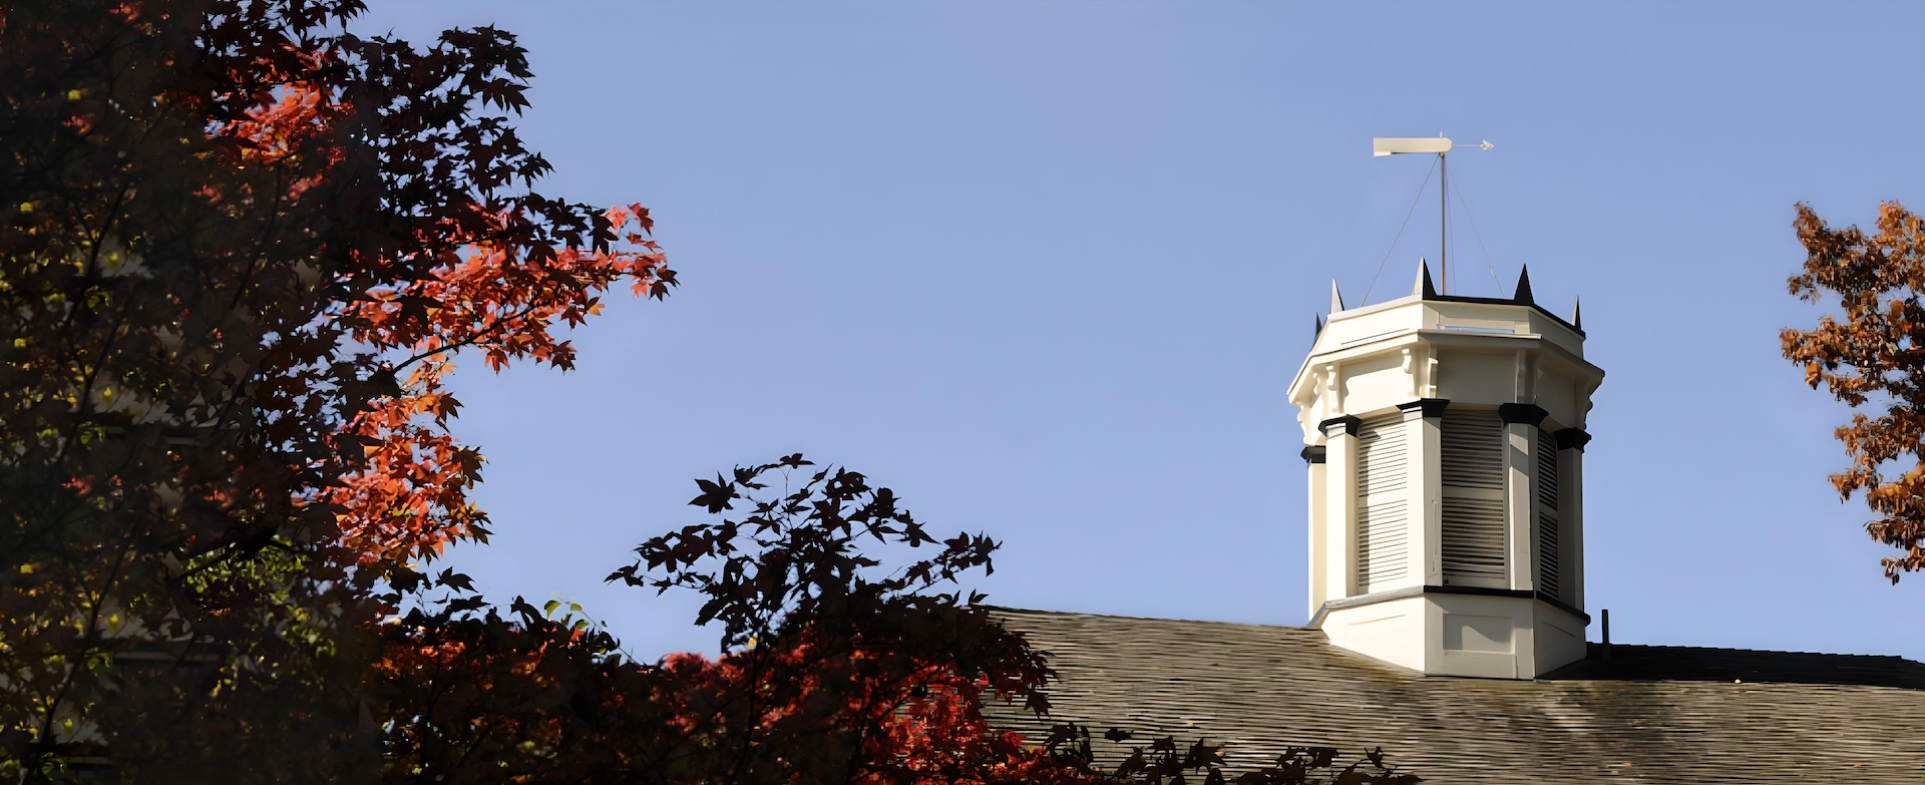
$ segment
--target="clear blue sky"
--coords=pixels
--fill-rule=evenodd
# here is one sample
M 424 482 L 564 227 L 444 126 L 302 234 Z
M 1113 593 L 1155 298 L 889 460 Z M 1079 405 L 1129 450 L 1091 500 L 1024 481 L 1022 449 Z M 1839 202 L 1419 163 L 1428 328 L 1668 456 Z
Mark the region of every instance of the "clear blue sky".
M 689 623 L 695 603 L 599 583 L 644 537 L 697 520 L 692 477 L 797 451 L 855 468 L 896 489 L 934 531 L 985 530 L 1007 542 L 994 577 L 978 582 L 999 605 L 1299 625 L 1306 620 L 1304 468 L 1294 410 L 1283 397 L 1335 278 L 1354 305 L 1370 284 L 1428 164 L 1368 155 L 1370 137 L 1449 135 L 1498 147 L 1452 159 L 1504 292 L 1527 262 L 1538 298 L 1562 310 L 1582 294 L 1589 358 L 1610 374 L 1595 398 L 1587 462 L 1588 607 L 1610 609 L 1618 642 L 1898 654 L 1925 661 L 1925 574 L 1889 586 L 1857 500 L 1841 506 L 1824 477 L 1844 463 L 1830 430 L 1848 416 L 1778 356 L 1778 330 L 1815 321 L 1819 310 L 1787 297 L 1783 281 L 1804 258 L 1789 224 L 1801 199 L 1835 222 L 1869 224 L 1881 198 L 1925 204 L 1923 4 L 1850 3 L 1344 4 L 382 2 L 356 29 L 425 41 L 445 26 L 495 24 L 519 33 L 537 72 L 523 131 L 558 169 L 544 190 L 591 202 L 648 204 L 684 286 L 665 303 L 620 299 L 576 336 L 581 369 L 568 375 L 522 367 L 496 377 L 471 360 L 459 375 L 460 435 L 490 456 L 480 500 L 497 522 L 494 544 L 452 554 L 492 596 L 578 599 L 644 656 L 715 645 Z M 1371 300 L 1406 292 L 1418 254 L 1436 255 L 1435 205 L 1421 204 Z M 1472 232 L 1459 225 L 1460 293 L 1498 293 Z

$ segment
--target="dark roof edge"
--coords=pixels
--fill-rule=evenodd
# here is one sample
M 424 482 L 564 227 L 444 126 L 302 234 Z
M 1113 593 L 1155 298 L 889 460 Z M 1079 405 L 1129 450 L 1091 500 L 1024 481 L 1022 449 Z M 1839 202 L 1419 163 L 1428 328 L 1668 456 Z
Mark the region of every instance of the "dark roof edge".
M 1877 659 L 1925 664 L 1901 655 L 1767 649 L 1751 649 L 1731 647 L 1701 646 L 1674 644 L 1631 644 L 1614 642 L 1609 645 L 1615 650 L 1638 650 L 1681 653 L 1690 652 L 1714 652 L 1740 654 L 1768 654 Z M 1603 645 L 1594 640 L 1592 645 Z
M 1421 297 L 1423 301 L 1436 301 L 1475 304 L 1525 306 L 1537 311 L 1576 333 L 1581 337 L 1587 337 L 1583 329 L 1534 301 L 1525 302 L 1510 298 L 1495 298 L 1458 295 L 1436 295 Z
M 1163 622 L 1206 624 L 1281 629 L 1316 630 L 1306 625 L 1289 625 L 1202 619 L 1138 616 L 1024 608 L 983 603 L 977 606 L 994 613 L 1004 613 L 1074 617 L 1083 617 Z
M 1320 629 L 1307 625 L 1288 625 L 1201 619 L 1138 616 L 1024 608 L 983 603 L 976 605 L 992 613 L 1160 622 L 1296 630 L 1321 633 Z M 1640 651 L 1689 653 L 1700 652 L 1715 652 L 1732 654 L 1787 655 L 1870 660 L 1893 663 L 1925 664 L 1901 655 L 1879 654 L 1855 654 L 1828 652 L 1812 652 L 1678 645 L 1611 643 L 1612 650 L 1629 653 Z M 1473 589 L 1466 587 L 1449 587 L 1444 593 L 1476 594 L 1509 592 L 1511 590 Z M 1539 680 L 1550 678 L 1592 660 L 1588 657 L 1540 676 Z M 1596 641 L 1587 641 L 1587 646 L 1595 651 L 1605 645 Z M 1419 592 L 1407 589 L 1380 594 L 1387 595 L 1408 592 L 1413 596 Z M 1378 600 L 1378 595 L 1365 595 L 1354 599 Z

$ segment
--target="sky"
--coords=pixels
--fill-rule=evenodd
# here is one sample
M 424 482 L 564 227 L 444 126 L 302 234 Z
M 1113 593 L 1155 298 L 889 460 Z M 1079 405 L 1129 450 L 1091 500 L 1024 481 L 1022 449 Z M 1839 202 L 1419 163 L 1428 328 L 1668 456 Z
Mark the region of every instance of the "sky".
M 458 435 L 489 456 L 477 500 L 495 520 L 492 544 L 454 548 L 447 560 L 492 596 L 579 601 L 641 656 L 716 649 L 714 633 L 691 626 L 696 599 L 602 584 L 645 538 L 703 519 L 692 478 L 797 452 L 870 475 L 938 533 L 986 532 L 1004 542 L 994 575 L 970 581 L 997 605 L 1123 615 L 1302 625 L 1307 618 L 1305 470 L 1295 410 L 1285 397 L 1335 280 L 1352 306 L 1406 294 L 1419 256 L 1437 256 L 1435 185 L 1398 233 L 1427 173 L 1423 157 L 1372 158 L 1371 137 L 1439 135 L 1496 147 L 1452 155 L 1451 180 L 1461 190 L 1451 290 L 1506 296 L 1525 264 L 1538 300 L 1562 314 L 1582 296 L 1587 358 L 1608 372 L 1587 424 L 1585 539 L 1588 610 L 1610 609 L 1614 642 L 1897 655 L 1925 661 L 1925 574 L 1890 585 L 1861 500 L 1842 503 L 1825 478 L 1846 463 L 1830 432 L 1850 415 L 1779 356 L 1779 330 L 1814 323 L 1823 309 L 1788 297 L 1784 283 L 1805 258 L 1790 225 L 1800 200 L 1834 223 L 1870 225 L 1881 199 L 1925 204 L 1924 104 L 1917 91 L 1925 3 L 1702 3 L 542 2 L 379 0 L 351 30 L 428 42 L 444 28 L 495 25 L 517 33 L 535 72 L 522 134 L 556 166 L 543 192 L 595 204 L 643 203 L 683 284 L 665 303 L 620 297 L 572 337 L 580 352 L 575 372 L 518 367 L 496 376 L 471 357 L 457 374 Z

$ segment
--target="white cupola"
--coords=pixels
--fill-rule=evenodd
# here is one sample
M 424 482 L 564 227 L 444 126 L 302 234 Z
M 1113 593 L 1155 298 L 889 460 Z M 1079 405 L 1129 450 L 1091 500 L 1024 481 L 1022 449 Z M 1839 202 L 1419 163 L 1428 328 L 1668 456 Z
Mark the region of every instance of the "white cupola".
M 1438 295 L 1423 262 L 1409 297 L 1346 310 L 1333 282 L 1331 312 L 1288 392 L 1302 422 L 1309 481 L 1310 622 L 1336 645 L 1427 674 L 1530 679 L 1582 658 L 1586 652 L 1583 582 L 1582 457 L 1585 419 L 1604 372 L 1583 359 L 1581 319 L 1575 309 L 1567 322 L 1534 303 L 1526 270 L 1509 299 Z

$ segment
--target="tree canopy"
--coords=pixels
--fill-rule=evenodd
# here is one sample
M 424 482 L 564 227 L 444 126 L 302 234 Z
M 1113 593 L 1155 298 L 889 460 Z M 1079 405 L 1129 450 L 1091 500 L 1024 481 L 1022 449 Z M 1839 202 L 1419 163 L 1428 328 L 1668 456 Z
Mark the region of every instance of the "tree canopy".
M 0 11 L 0 78 L 6 102 L 0 129 L 0 577 L 0 759 L 31 772 L 92 757 L 111 739 L 115 766 L 148 779 L 205 780 L 242 762 L 295 779 L 366 752 L 365 666 L 380 649 L 372 623 L 430 580 L 415 569 L 452 541 L 486 539 L 488 519 L 466 499 L 483 461 L 446 430 L 460 403 L 443 387 L 455 351 L 477 352 L 495 369 L 520 361 L 567 369 L 574 352 L 556 330 L 597 312 L 602 292 L 623 283 L 659 299 L 675 284 L 638 205 L 601 209 L 545 197 L 529 188 L 550 166 L 522 144 L 509 120 L 526 105 L 527 54 L 503 30 L 451 30 L 426 49 L 338 29 L 362 9 L 358 0 L 241 3 L 152 0 L 119 4 L 27 2 Z
M 522 363 L 568 370 L 576 357 L 563 332 L 597 314 L 611 289 L 661 300 L 677 284 L 640 204 L 603 208 L 547 197 L 534 189 L 550 165 L 520 141 L 512 119 L 527 107 L 528 54 L 502 29 L 449 30 L 429 46 L 347 32 L 360 0 L 136 0 L 120 3 L 24 3 L 0 15 L 0 599 L 0 777 L 35 783 L 78 776 L 117 782 L 1061 782 L 1225 780 L 1208 740 L 1156 740 L 1117 769 L 1101 771 L 1088 756 L 1089 729 L 1065 722 L 1051 739 L 1027 739 L 991 728 L 980 709 L 991 699 L 1046 713 L 1048 662 L 960 585 L 967 574 L 989 571 L 996 543 L 983 534 L 931 535 L 888 490 L 845 468 L 815 469 L 798 454 L 702 480 L 694 504 L 715 517 L 647 540 L 608 579 L 705 597 L 699 621 L 719 624 L 721 655 L 636 662 L 577 606 L 489 603 L 461 575 L 433 564 L 451 543 L 486 544 L 492 522 L 469 498 L 484 459 L 454 436 L 453 360 L 466 355 L 497 371 Z M 1334 750 L 1301 748 L 1241 782 L 1414 782 L 1369 755 L 1344 763 Z M 866 540 L 921 556 L 893 566 L 862 549 Z
M 1853 226 L 1834 230 L 1807 205 L 1798 204 L 1795 228 L 1807 255 L 1802 271 L 1788 280 L 1790 293 L 1808 302 L 1834 304 L 1840 313 L 1823 315 L 1812 330 L 1787 328 L 1780 333 L 1784 357 L 1803 368 L 1807 385 L 1823 388 L 1854 409 L 1869 408 L 1873 413 L 1854 412 L 1849 422 L 1836 428 L 1836 436 L 1844 445 L 1851 465 L 1829 477 L 1843 501 L 1859 491 L 1876 517 L 1865 525 L 1872 538 L 1899 551 L 1882 560 L 1886 575 L 1895 583 L 1903 573 L 1925 568 L 1925 341 L 1925 302 L 1925 221 L 1896 202 L 1881 203 L 1875 235 Z

